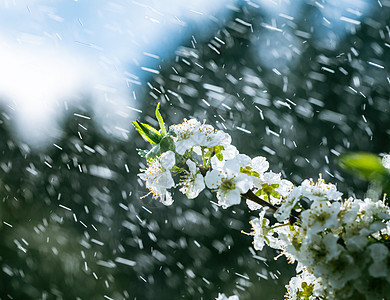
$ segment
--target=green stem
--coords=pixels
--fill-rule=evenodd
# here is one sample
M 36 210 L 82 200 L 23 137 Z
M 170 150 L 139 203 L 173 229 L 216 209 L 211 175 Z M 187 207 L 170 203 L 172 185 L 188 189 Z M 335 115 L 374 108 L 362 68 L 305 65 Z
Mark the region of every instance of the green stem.
M 206 168 L 207 168 L 206 159 L 205 158 L 204 147 L 201 147 L 202 155 L 203 166 Z

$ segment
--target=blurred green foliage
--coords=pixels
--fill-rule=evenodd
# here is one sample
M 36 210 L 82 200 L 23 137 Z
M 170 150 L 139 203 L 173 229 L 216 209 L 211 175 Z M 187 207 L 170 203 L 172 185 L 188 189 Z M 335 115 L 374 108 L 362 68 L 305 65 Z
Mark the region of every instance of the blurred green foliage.
M 371 153 L 359 152 L 355 153 L 350 153 L 344 154 L 340 157 L 339 162 L 340 166 L 352 175 L 360 178 L 373 184 L 377 190 L 377 194 L 383 193 L 390 194 L 390 171 L 383 166 L 381 158 L 377 155 Z

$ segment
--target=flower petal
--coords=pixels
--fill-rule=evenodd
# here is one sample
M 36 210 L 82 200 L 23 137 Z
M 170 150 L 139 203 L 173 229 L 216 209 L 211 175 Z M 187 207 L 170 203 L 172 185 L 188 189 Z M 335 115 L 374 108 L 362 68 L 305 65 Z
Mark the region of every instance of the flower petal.
M 217 196 L 220 205 L 224 208 L 226 208 L 233 205 L 239 204 L 241 201 L 241 195 L 239 190 L 238 189 L 234 189 L 221 194 L 220 191 L 218 191 Z
M 161 155 L 160 162 L 164 169 L 169 170 L 175 165 L 175 155 L 173 151 L 167 151 Z
M 221 183 L 221 173 L 219 170 L 215 170 L 215 169 L 206 173 L 205 180 L 206 186 L 211 189 L 215 189 L 219 187 Z
M 188 159 L 186 162 L 187 165 L 191 174 L 196 174 L 197 171 L 196 166 L 196 165 L 192 160 Z

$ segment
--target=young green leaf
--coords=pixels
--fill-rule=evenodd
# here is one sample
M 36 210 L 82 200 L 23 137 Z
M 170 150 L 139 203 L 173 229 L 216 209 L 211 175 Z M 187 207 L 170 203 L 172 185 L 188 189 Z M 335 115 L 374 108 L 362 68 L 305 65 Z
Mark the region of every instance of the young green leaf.
M 159 111 L 160 104 L 159 102 L 156 108 L 155 114 L 159 124 L 161 131 L 162 136 L 165 136 L 167 133 L 165 126 L 164 121 Z
M 224 147 L 222 146 L 215 146 L 214 149 L 213 148 L 215 154 L 218 159 L 218 160 L 222 161 L 223 159 L 223 155 L 222 150 L 224 150 Z
M 173 140 L 172 137 L 168 136 L 164 136 L 161 140 L 160 142 L 160 146 L 161 150 L 162 153 L 170 150 L 173 151 L 175 150 L 175 145 Z
M 221 161 L 223 160 L 223 154 L 221 152 L 217 152 L 219 153 L 216 153 L 216 156 L 220 162 Z
M 151 143 L 152 144 L 158 144 L 161 140 L 162 138 L 160 133 L 155 129 L 149 125 L 147 124 L 141 123 L 137 120 L 138 121 L 132 121 L 133 126 L 135 127 L 140 134 L 146 141 Z

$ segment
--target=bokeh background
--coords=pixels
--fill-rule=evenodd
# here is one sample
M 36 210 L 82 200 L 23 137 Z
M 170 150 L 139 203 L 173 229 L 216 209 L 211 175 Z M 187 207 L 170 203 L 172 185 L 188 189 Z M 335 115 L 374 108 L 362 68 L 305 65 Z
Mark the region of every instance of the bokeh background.
M 161 111 L 168 124 L 181 122 L 183 118 L 196 117 L 228 132 L 242 154 L 267 156 L 271 169 L 298 184 L 305 178 L 317 178 L 319 173 L 328 181 L 335 183 L 345 196 L 363 197 L 368 184 L 343 172 L 336 163 L 340 154 L 355 151 L 366 151 L 381 154 L 389 152 L 390 67 L 390 1 L 348 0 L 340 1 L 268 0 L 160 1 L 16 1 L 0 1 L 0 299 L 213 299 L 220 292 L 239 295 L 241 299 L 282 299 L 288 279 L 294 274 L 294 267 L 268 249 L 256 253 L 251 246 L 252 238 L 241 233 L 250 231 L 249 220 L 257 214 L 248 210 L 245 203 L 225 210 L 215 205 L 215 194 L 205 191 L 195 200 L 185 199 L 178 191 L 174 193 L 175 203 L 169 208 L 150 198 L 140 199 L 147 191 L 135 174 L 146 164 L 136 153 L 135 149 L 148 147 L 131 126 L 131 120 L 138 119 L 156 126 L 153 116 L 157 103 L 161 101 Z

